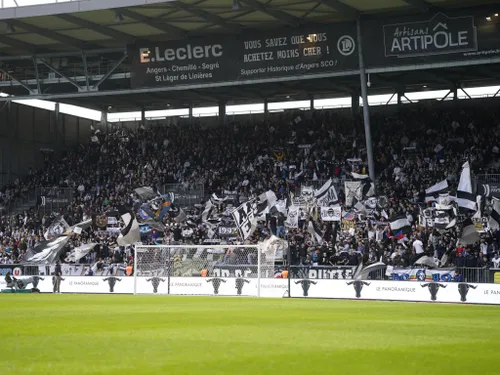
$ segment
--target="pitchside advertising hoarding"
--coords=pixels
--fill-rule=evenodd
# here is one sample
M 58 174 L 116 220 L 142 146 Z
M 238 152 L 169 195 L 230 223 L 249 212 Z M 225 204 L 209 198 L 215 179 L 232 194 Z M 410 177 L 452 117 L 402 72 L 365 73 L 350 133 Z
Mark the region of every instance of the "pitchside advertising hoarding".
M 420 282 L 353 280 L 290 279 L 290 296 L 297 298 L 347 299 L 455 303 L 490 304 L 500 305 L 500 284 L 481 284 L 462 282 L 451 283 L 447 282 L 426 281 Z M 138 277 L 136 288 L 137 294 L 192 295 L 217 296 L 240 296 L 255 297 L 259 295 L 259 280 L 243 277 L 229 278 L 215 277 L 208 277 Z M 134 277 L 85 277 L 69 276 L 62 279 L 60 289 L 62 293 L 111 294 L 132 294 L 134 290 Z M 274 298 L 288 297 L 289 279 L 260 279 L 260 296 Z M 38 277 L 35 281 L 38 289 L 43 293 L 51 293 L 53 286 L 53 277 Z M 6 289 L 5 281 L 1 278 L 0 283 L 0 289 Z M 20 279 L 31 277 L 25 276 Z
M 139 42 L 128 47 L 128 52 L 131 59 L 131 84 L 133 88 L 146 87 L 210 84 L 235 81 L 247 81 L 297 76 L 301 78 L 310 75 L 351 71 L 355 72 L 358 68 L 358 62 L 356 42 L 356 28 L 352 22 L 301 30 L 274 31 L 263 34 L 246 33 L 230 37 L 191 39 L 161 43 L 151 42 Z
M 397 19 L 365 21 L 363 25 L 363 33 L 365 62 L 368 68 L 450 62 L 461 62 L 471 60 L 500 57 L 500 28 L 493 22 L 487 21 L 486 16 L 477 16 L 476 12 L 469 14 L 449 12 L 428 15 L 405 17 L 398 17 Z

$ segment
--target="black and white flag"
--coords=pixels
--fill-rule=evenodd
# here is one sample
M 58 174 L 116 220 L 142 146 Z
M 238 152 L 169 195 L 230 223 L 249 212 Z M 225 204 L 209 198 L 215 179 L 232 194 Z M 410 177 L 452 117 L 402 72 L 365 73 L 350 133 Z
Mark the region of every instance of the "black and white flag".
M 121 229 L 119 237 L 117 238 L 117 242 L 119 246 L 125 246 L 129 245 L 134 244 L 140 241 L 140 228 L 135 216 L 131 211 L 127 210 L 124 206 L 119 206 L 118 210 L 124 223 L 124 227 Z
M 462 234 L 459 243 L 465 245 L 472 245 L 480 241 L 480 236 L 475 226 L 470 218 L 464 221 L 463 224 Z
M 324 207 L 334 204 L 333 205 L 338 203 L 338 197 L 333 181 L 333 179 L 329 179 L 319 190 L 314 190 L 314 196 L 316 199 L 317 205 Z
M 66 262 L 70 262 L 74 263 L 79 261 L 80 259 L 84 257 L 91 251 L 92 251 L 97 244 L 95 243 L 89 243 L 72 249 L 71 251 L 67 256 L 65 260 Z
M 62 216 L 59 216 L 53 221 L 44 234 L 45 240 L 49 241 L 66 233 L 70 228 L 68 224 Z
M 363 202 L 366 197 L 370 197 L 374 195 L 374 185 L 370 180 L 369 176 L 355 173 L 350 173 L 356 181 L 345 181 L 344 185 L 345 189 L 346 201 L 345 203 L 347 207 L 352 207 L 357 202 Z
M 293 205 L 288 208 L 288 213 L 287 218 L 285 222 L 285 226 L 288 228 L 298 228 L 299 211 L 299 207 Z
M 465 162 L 463 166 L 457 191 L 457 201 L 458 205 L 461 209 L 466 210 L 476 211 L 477 208 L 476 203 L 476 197 L 472 193 L 472 189 L 471 174 L 470 169 L 469 162 Z
M 453 206 L 448 206 L 438 205 L 434 213 L 434 228 L 441 230 L 448 230 L 455 227 L 457 221 L 456 218 L 456 212 Z
M 47 265 L 55 263 L 58 259 L 63 249 L 66 245 L 71 237 L 68 236 L 59 236 L 50 241 L 42 241 L 39 245 L 34 248 L 27 251 L 25 258 L 25 263 L 28 264 L 47 264 Z
M 179 208 L 179 211 L 176 217 L 174 218 L 175 222 L 179 224 L 185 222 L 187 220 L 187 216 L 186 214 L 182 208 Z
M 426 199 L 425 197 L 426 202 L 432 202 L 437 200 L 440 195 L 447 192 L 449 188 L 447 180 L 444 180 L 426 189 Z
M 310 219 L 308 226 L 308 232 L 310 233 L 313 240 L 314 241 L 318 244 L 322 244 L 322 234 L 321 230 L 319 226 L 315 221 L 311 220 Z
M 331 207 L 321 207 L 321 217 L 322 221 L 337 221 L 337 222 L 341 221 L 341 215 L 342 211 L 340 206 L 335 206 Z
M 257 218 L 264 216 L 269 212 L 271 208 L 275 206 L 277 199 L 273 191 L 269 191 L 262 194 L 258 197 L 243 203 L 237 209 L 231 212 L 239 232 L 243 240 L 247 239 L 252 233 L 255 228 Z
M 496 230 L 500 229 L 500 200 L 494 198 L 492 201 L 492 210 L 489 219 L 489 227 L 492 232 L 496 231 Z
M 301 188 L 301 197 L 307 202 L 311 201 L 313 198 L 314 194 L 314 190 L 312 186 L 306 186 L 302 185 Z
M 403 215 L 398 215 L 390 218 L 389 223 L 390 221 L 390 227 L 392 234 L 396 234 L 400 232 L 407 233 L 411 230 L 411 225 L 407 217 Z
M 151 187 L 150 187 L 145 186 L 134 189 L 135 193 L 140 197 L 142 201 L 147 201 L 151 200 L 155 198 L 160 194 L 154 191 Z
M 210 201 L 215 205 L 220 205 L 224 203 L 228 198 L 226 197 L 220 198 L 214 193 L 213 193 L 210 198 Z

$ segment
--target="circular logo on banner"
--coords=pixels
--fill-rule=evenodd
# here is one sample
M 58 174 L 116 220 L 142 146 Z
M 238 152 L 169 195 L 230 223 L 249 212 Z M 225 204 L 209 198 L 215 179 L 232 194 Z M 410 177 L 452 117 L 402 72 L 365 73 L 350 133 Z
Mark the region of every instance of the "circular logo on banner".
M 354 40 L 351 36 L 345 35 L 341 37 L 340 37 L 337 44 L 338 51 L 344 56 L 348 56 L 352 54 L 355 50 L 355 44 Z
M 14 275 L 12 276 L 18 277 L 16 276 L 20 276 L 22 275 L 22 271 L 20 267 L 15 267 L 13 270 L 12 274 Z

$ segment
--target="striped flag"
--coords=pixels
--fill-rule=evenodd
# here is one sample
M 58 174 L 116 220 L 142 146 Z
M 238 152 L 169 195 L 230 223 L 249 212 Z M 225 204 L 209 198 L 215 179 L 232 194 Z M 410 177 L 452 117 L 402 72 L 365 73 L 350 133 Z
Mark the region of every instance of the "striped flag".
M 467 210 L 476 211 L 477 209 L 475 196 L 472 193 L 472 186 L 470 168 L 469 162 L 464 163 L 459 183 L 457 190 L 457 202 L 459 207 L 463 210 Z
M 497 230 L 500 229 L 500 200 L 494 198 L 492 202 L 493 203 L 492 210 L 492 211 L 489 218 L 489 225 L 490 229 L 492 232 Z
M 399 237 L 403 238 L 405 233 L 410 233 L 411 229 L 411 225 L 407 217 L 403 215 L 396 215 L 398 216 L 394 216 L 389 219 L 391 232 L 394 238 L 395 237 Z
M 318 206 L 325 207 L 330 205 L 334 205 L 338 203 L 338 196 L 332 179 L 330 179 L 318 190 L 314 190 L 314 196 L 316 199 Z
M 312 220 L 310 220 L 308 226 L 308 231 L 311 235 L 313 240 L 318 244 L 322 244 L 322 233 L 317 223 Z
M 464 221 L 463 224 L 462 234 L 460 239 L 459 242 L 460 243 L 464 245 L 471 245 L 476 243 L 480 241 L 480 236 L 475 226 L 470 218 Z
M 136 219 L 134 214 L 129 210 L 123 206 L 117 207 L 125 226 L 121 230 L 119 237 L 117 238 L 117 242 L 119 246 L 124 246 L 134 244 L 140 241 L 140 232 L 139 225 Z
M 448 181 L 446 179 L 432 186 L 425 191 L 426 193 L 425 201 L 427 202 L 431 202 L 435 201 L 439 198 L 440 194 L 446 193 L 447 192 L 449 187 L 448 185 Z

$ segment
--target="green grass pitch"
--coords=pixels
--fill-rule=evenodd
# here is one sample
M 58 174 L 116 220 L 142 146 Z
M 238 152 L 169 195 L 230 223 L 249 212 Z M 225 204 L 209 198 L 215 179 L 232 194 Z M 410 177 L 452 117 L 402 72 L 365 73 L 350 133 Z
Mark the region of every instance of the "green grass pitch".
M 500 307 L 490 306 L 453 305 L 299 299 L 253 299 L 247 298 L 87 295 L 0 295 L 0 374 L 12 375 L 31 374 L 78 375 L 91 374 L 170 375 L 199 374 L 249 375 L 348 374 L 386 375 L 399 374 L 482 374 L 500 374 Z

